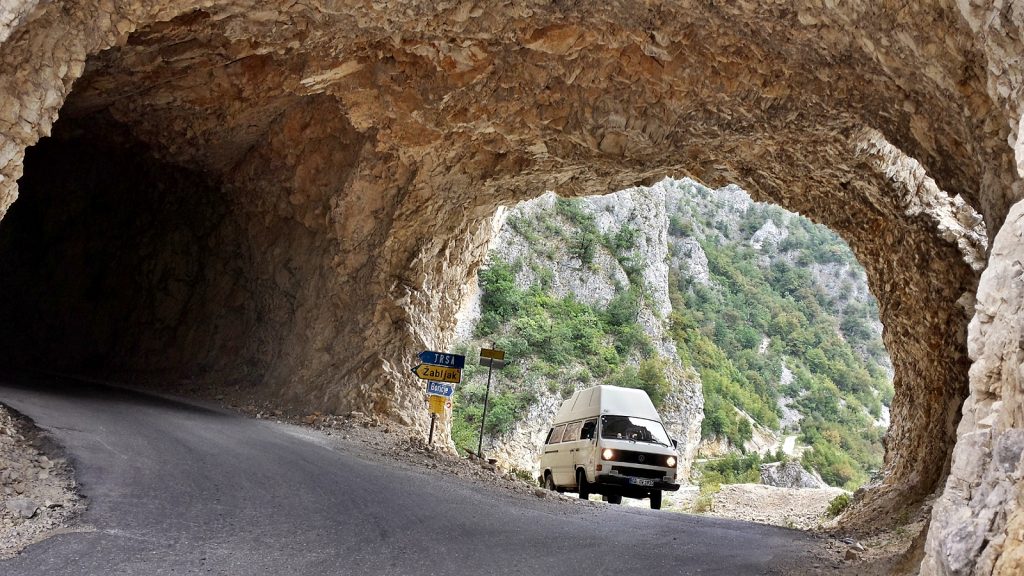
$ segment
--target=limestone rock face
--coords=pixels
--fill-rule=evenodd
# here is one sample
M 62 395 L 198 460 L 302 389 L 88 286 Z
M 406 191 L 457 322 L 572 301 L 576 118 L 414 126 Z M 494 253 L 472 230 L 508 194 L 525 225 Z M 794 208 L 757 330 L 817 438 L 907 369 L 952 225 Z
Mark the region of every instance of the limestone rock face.
M 130 242 L 133 290 L 118 325 L 94 327 L 77 339 L 107 342 L 80 355 L 106 366 L 111 356 L 156 378 L 223 378 L 312 408 L 374 410 L 420 426 L 426 421 L 418 385 L 407 376 L 416 350 L 445 346 L 492 233 L 495 210 L 553 189 L 567 196 L 602 193 L 665 176 L 691 176 L 717 187 L 734 181 L 755 196 L 809 216 L 841 233 L 864 265 L 879 305 L 896 376 L 884 478 L 846 517 L 873 521 L 902 502 L 921 499 L 937 487 L 946 471 L 967 386 L 966 325 L 989 234 L 998 233 L 1011 206 L 1024 195 L 1019 169 L 1024 163 L 1022 44 L 1024 17 L 1019 4 L 990 0 L 912 3 L 893 0 L 603 3 L 597 6 L 517 0 L 502 3 L 336 2 L 305 0 L 279 6 L 253 0 L 12 0 L 0 8 L 0 216 L 13 209 L 28 149 L 52 131 L 81 150 L 113 143 L 125 128 L 155 162 L 187 168 L 198 180 L 167 191 L 165 198 L 195 200 L 195 188 L 212 190 L 180 241 L 201 248 L 193 259 L 171 249 L 154 261 L 136 250 L 164 242 Z M 91 199 L 103 170 L 94 165 L 62 198 Z M 7 286 L 6 306 L 23 306 L 28 288 Z M 53 250 L 87 244 L 55 234 Z M 154 317 L 167 318 L 160 331 L 149 330 Z M 54 270 L 25 277 L 61 278 Z M 26 351 L 14 347 L 4 352 L 21 359 Z
M 973 364 L 970 371 L 970 396 L 964 404 L 958 431 L 958 439 L 944 493 L 935 506 L 926 546 L 928 555 L 921 574 L 1016 574 L 1024 571 L 1024 560 L 1022 556 L 1024 511 L 1021 505 L 1024 486 L 1024 385 L 1024 350 L 1022 346 L 1024 306 L 1024 279 L 1021 275 L 1024 247 L 1019 240 L 1024 233 L 1024 203 L 1017 203 L 1011 210 L 993 246 L 989 266 L 981 277 L 975 315 L 969 326 L 968 344 Z

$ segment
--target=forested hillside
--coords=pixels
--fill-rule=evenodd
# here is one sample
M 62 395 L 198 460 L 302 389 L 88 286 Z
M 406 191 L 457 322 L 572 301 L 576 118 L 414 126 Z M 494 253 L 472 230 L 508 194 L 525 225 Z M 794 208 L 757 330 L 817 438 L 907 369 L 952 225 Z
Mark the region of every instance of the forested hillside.
M 672 330 L 681 359 L 699 370 L 705 399 L 702 438 L 727 437 L 733 446 L 743 446 L 754 435 L 751 421 L 782 433 L 793 433 L 809 450 L 801 451 L 804 465 L 816 469 L 829 484 L 852 486 L 862 483 L 881 463 L 882 441 L 892 394 L 890 363 L 880 338 L 877 305 L 866 289 L 865 275 L 846 244 L 830 230 L 775 206 L 753 203 L 738 188 L 715 192 L 686 180 L 676 184 L 675 204 L 669 206 L 671 251 L 680 261 L 671 271 Z
M 737 187 L 714 191 L 687 180 L 667 180 L 649 189 L 636 189 L 598 198 L 568 200 L 546 197 L 514 209 L 479 276 L 480 299 L 461 327 L 461 348 L 471 356 L 480 343 L 494 343 L 516 360 L 500 374 L 492 394 L 487 428 L 489 448 L 526 470 L 557 403 L 577 388 L 603 383 L 642 388 L 675 420 L 676 435 L 685 437 L 687 425 L 699 423 L 699 439 L 721 452 L 771 452 L 770 457 L 798 457 L 831 484 L 853 488 L 881 465 L 882 443 L 892 391 L 889 361 L 881 341 L 875 301 L 868 292 L 863 271 L 844 242 L 827 229 L 774 206 L 755 203 Z M 453 436 L 458 447 L 475 449 L 484 388 L 480 370 L 470 370 L 457 395 Z M 703 421 L 699 393 L 703 389 Z

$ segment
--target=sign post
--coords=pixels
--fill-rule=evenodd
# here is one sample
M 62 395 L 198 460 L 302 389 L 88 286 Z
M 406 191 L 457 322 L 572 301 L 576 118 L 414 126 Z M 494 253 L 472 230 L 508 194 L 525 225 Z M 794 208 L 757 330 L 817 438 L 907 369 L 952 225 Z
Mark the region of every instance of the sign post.
M 445 410 L 447 399 L 445 396 L 435 395 L 429 395 L 429 402 L 431 418 L 431 422 L 428 437 L 428 444 L 432 444 L 433 430 L 434 430 L 437 414 L 443 414 Z
M 431 420 L 428 436 L 428 444 L 432 444 L 433 435 L 437 414 L 444 414 L 446 406 L 451 404 L 449 399 L 454 393 L 454 384 L 461 382 L 461 372 L 464 367 L 465 356 L 432 351 L 423 351 L 417 355 L 421 363 L 412 368 L 412 372 L 420 379 L 427 380 L 427 389 Z
M 482 442 L 487 412 L 492 373 L 494 368 L 500 369 L 506 365 L 505 356 L 505 352 L 501 350 L 482 348 L 480 354 L 480 365 L 488 367 L 488 376 L 487 385 L 485 393 L 484 405 L 479 434 L 478 449 L 477 456 L 482 459 Z

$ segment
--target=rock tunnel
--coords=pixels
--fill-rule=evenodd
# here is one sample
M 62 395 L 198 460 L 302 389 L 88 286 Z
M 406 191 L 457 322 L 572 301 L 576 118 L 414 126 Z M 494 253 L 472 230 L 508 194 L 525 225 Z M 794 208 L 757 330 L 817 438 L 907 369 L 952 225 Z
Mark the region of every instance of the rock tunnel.
M 1020 456 L 1009 432 L 1022 425 L 1017 378 L 1006 362 L 1021 345 L 1006 335 L 1021 316 L 1014 267 L 1022 247 L 1014 203 L 1022 197 L 1019 160 L 1021 12 L 996 3 L 798 2 L 702 2 L 606 3 L 589 9 L 563 2 L 456 3 L 299 1 L 286 8 L 242 0 L 20 1 L 0 12 L 0 357 L 7 364 L 124 375 L 170 387 L 195 379 L 227 382 L 300 410 L 366 410 L 417 426 L 424 420 L 419 391 L 406 375 L 417 350 L 447 344 L 459 309 L 494 232 L 495 209 L 553 190 L 565 195 L 597 194 L 670 176 L 691 176 L 713 186 L 737 183 L 761 199 L 807 215 L 843 235 L 866 268 L 897 377 L 884 474 L 846 517 L 851 524 L 883 522 L 942 489 L 923 564 L 927 573 L 962 573 L 1020 562 L 1024 550 L 1007 527 L 1022 523 L 1012 465 L 986 460 L 994 448 Z M 990 511 L 967 535 L 950 519 Z

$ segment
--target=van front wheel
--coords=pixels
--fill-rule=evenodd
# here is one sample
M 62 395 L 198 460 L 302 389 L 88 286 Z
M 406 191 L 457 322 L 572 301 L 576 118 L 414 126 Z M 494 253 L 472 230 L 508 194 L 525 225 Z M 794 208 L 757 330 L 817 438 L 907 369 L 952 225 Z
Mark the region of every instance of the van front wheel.
M 660 510 L 662 506 L 662 490 L 652 490 L 650 496 L 650 508 L 656 510 Z
M 622 495 L 610 495 L 608 496 L 607 497 L 607 502 L 611 504 L 621 504 L 622 502 Z
M 590 492 L 590 488 L 584 470 L 577 470 L 577 480 L 579 499 L 589 499 Z

